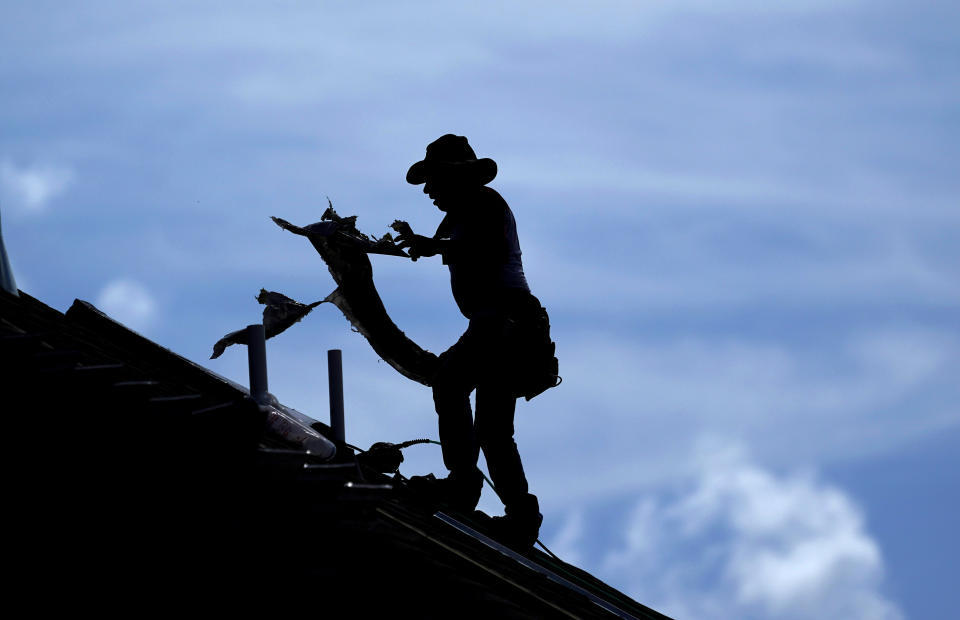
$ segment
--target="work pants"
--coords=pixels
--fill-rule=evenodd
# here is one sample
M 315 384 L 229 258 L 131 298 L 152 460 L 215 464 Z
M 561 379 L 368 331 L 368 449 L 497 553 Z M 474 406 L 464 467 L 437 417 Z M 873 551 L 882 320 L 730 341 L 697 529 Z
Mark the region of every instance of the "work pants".
M 537 498 L 528 492 L 528 485 L 514 437 L 515 401 L 511 363 L 518 338 L 514 325 L 504 313 L 490 313 L 472 318 L 468 329 L 453 346 L 440 356 L 440 366 L 433 382 L 433 395 L 437 413 L 444 464 L 451 473 L 450 479 L 465 485 L 483 485 L 477 466 L 480 449 L 484 453 L 491 478 L 508 514 L 537 512 Z M 472 416 L 469 396 L 476 389 L 476 412 Z

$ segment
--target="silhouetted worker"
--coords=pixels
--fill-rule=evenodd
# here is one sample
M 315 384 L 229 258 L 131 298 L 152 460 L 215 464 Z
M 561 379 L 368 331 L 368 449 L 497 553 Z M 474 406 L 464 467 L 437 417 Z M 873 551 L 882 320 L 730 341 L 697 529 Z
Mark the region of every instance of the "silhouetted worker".
M 445 215 L 433 237 L 417 235 L 403 225 L 397 238 L 413 259 L 440 254 L 450 271 L 452 293 L 460 310 L 470 323 L 460 340 L 440 356 L 440 367 L 432 383 L 444 464 L 450 472 L 448 478 L 413 477 L 411 486 L 436 494 L 453 507 L 468 513 L 475 509 L 482 490 L 482 475 L 477 467 L 479 452 L 482 448 L 494 484 L 505 506 L 505 517 L 493 518 L 496 537 L 514 546 L 530 547 L 536 541 L 542 519 L 536 497 L 530 493 L 514 437 L 514 416 L 518 389 L 518 360 L 524 358 L 524 344 L 533 341 L 529 333 L 540 316 L 545 324 L 547 315 L 529 289 L 523 270 L 515 220 L 510 208 L 497 191 L 485 185 L 495 178 L 497 168 L 493 159 L 478 159 L 465 137 L 446 134 L 427 146 L 425 158 L 410 167 L 406 179 L 413 185 L 424 184 L 424 191 Z M 476 412 L 472 417 L 469 396 L 476 388 Z

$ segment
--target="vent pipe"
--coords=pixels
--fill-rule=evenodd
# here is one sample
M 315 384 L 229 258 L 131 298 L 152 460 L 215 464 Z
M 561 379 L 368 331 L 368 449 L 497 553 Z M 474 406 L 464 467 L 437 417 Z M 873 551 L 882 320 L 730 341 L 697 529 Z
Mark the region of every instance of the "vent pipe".
M 268 393 L 265 335 L 264 325 L 260 323 L 246 326 L 245 333 L 247 342 L 250 385 L 250 396 L 266 413 L 266 426 L 269 432 L 287 441 L 298 445 L 309 454 L 313 454 L 330 461 L 336 454 L 335 444 L 312 428 L 310 419 L 296 411 L 285 407 Z M 342 435 L 342 413 L 341 415 L 341 437 Z
M 259 404 L 264 405 L 268 404 L 268 391 L 266 357 L 265 334 L 263 323 L 247 325 L 246 331 L 248 350 L 248 359 L 250 383 L 250 397 Z
M 331 428 L 335 439 L 341 442 L 345 441 L 344 404 L 343 397 L 342 351 L 338 349 L 328 350 L 328 370 Z

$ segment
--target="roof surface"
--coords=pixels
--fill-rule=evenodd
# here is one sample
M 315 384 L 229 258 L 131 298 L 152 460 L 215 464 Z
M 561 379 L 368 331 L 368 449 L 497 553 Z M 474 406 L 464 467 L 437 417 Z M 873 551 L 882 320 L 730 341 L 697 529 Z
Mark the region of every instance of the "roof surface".
M 265 604 L 273 611 L 312 610 L 336 617 L 501 618 L 665 618 L 579 569 L 534 549 L 518 554 L 485 537 L 478 522 L 418 501 L 393 479 L 359 463 L 352 449 L 339 442 L 336 457 L 325 460 L 270 432 L 266 409 L 251 401 L 243 389 L 114 322 L 91 305 L 78 299 L 64 315 L 21 291 L 19 298 L 0 291 L 0 359 L 16 473 L 11 503 L 16 530 L 26 544 L 11 559 L 21 570 L 18 589 L 46 607 L 74 610 L 89 606 L 102 610 L 206 604 L 220 610 Z

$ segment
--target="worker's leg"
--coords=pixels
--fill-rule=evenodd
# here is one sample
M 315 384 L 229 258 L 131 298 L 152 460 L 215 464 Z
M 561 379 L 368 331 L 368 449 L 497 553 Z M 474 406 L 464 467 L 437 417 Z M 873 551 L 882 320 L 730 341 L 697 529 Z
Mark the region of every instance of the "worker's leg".
M 479 498 L 482 485 L 482 478 L 477 467 L 479 448 L 474 429 L 469 397 L 475 386 L 475 355 L 472 351 L 471 337 L 466 333 L 457 343 L 441 356 L 440 367 L 433 381 L 433 396 L 438 419 L 438 429 L 444 464 L 450 472 L 448 479 L 453 487 L 458 487 L 454 492 L 457 496 L 455 503 L 464 510 L 472 510 Z
M 514 419 L 516 400 L 505 383 L 497 381 L 485 383 L 477 388 L 476 434 L 486 459 L 491 478 L 504 505 L 507 514 L 538 514 L 539 510 L 536 497 L 528 492 L 528 486 L 518 448 L 514 438 Z
M 504 544 L 517 549 L 526 549 L 532 546 L 537 539 L 542 521 L 537 498 L 528 492 L 528 485 L 514 437 L 514 418 L 516 399 L 503 381 L 490 383 L 484 382 L 477 389 L 476 431 L 494 484 L 505 506 L 505 517 L 494 517 L 491 523 L 490 535 Z

